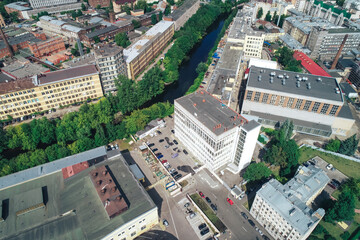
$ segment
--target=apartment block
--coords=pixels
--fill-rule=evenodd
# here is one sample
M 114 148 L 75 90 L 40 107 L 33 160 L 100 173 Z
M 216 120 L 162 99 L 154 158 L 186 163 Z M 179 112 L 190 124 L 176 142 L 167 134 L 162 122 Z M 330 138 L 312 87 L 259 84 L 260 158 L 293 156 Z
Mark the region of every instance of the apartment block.
M 30 0 L 30 4 L 33 9 L 41 8 L 50 7 L 61 5 L 76 3 L 79 1 L 77 0 L 45 0 L 47 1 L 41 0 Z
M 136 178 L 120 152 L 116 150 L 108 151 L 103 146 L 97 148 L 22 171 L 0 178 L 0 199 L 2 199 L 2 209 L 6 214 L 2 214 L 0 239 L 20 239 L 41 239 L 112 240 L 133 240 L 143 233 L 149 230 L 159 223 L 158 208 L 143 187 Z M 16 224 L 19 220 L 23 224 Z
M 62 38 L 63 37 L 53 37 L 55 38 L 51 38 L 45 41 L 39 42 L 35 42 L 29 43 L 29 48 L 32 53 L 35 57 L 39 57 L 51 55 L 51 54 L 66 50 L 64 42 Z
M 124 50 L 124 54 L 126 61 L 128 74 L 127 74 L 129 78 L 134 80 L 139 73 L 144 70 L 147 65 L 155 58 L 171 39 L 174 33 L 174 22 L 168 21 L 161 21 L 156 24 L 149 30 L 136 42 Z
M 14 118 L 19 118 L 25 116 L 34 114 L 36 112 L 44 111 L 78 102 L 85 101 L 90 98 L 91 99 L 102 97 L 103 95 L 101 84 L 98 71 L 95 65 L 87 65 L 33 76 L 33 77 L 21 79 L 14 81 L 9 81 L 0 83 L 0 120 L 8 119 L 8 115 Z
M 321 208 L 316 210 L 311 209 L 311 204 L 314 200 L 323 190 L 330 180 L 324 171 L 317 167 L 311 165 L 307 167 L 300 166 L 294 178 L 284 185 L 274 179 L 264 184 L 260 190 L 256 193 L 256 196 L 250 210 L 250 214 L 263 226 L 274 239 L 297 240 L 305 240 L 311 233 L 319 223 L 325 214 L 325 210 Z
M 174 122 L 175 136 L 200 162 L 213 171 L 217 171 L 225 168 L 234 173 L 238 173 L 243 169 L 250 164 L 260 129 L 260 125 L 255 121 L 249 121 L 228 107 L 223 103 L 205 91 L 201 90 L 183 97 L 176 99 L 174 105 L 175 109 Z
M 242 107 L 242 113 L 250 115 L 257 118 L 257 121 L 265 126 L 274 127 L 288 119 L 294 123 L 294 130 L 301 133 L 328 137 L 333 134 L 345 136 L 352 127 L 355 122 L 348 105 L 344 101 L 343 97 L 341 93 L 341 88 L 335 78 L 286 71 L 256 67 L 251 67 L 248 76 L 246 90 Z
M 115 80 L 118 76 L 118 75 L 122 75 L 127 76 L 126 64 L 124 59 L 123 52 L 123 48 L 118 46 L 114 44 L 100 44 L 95 47 L 94 53 L 95 51 L 95 57 L 97 65 L 100 70 L 100 77 L 104 93 L 105 94 L 116 91 Z

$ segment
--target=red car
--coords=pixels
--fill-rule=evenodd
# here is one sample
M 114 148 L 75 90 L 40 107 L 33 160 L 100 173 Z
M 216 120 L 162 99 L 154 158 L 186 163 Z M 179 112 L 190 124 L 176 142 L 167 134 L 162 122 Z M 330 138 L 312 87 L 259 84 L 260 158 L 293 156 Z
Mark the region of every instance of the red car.
M 227 202 L 231 205 L 235 204 L 234 203 L 230 198 L 227 198 Z
M 168 161 L 166 160 L 162 160 L 161 163 L 164 164 Z
M 205 88 L 202 86 L 200 86 L 200 88 Z
M 203 198 L 205 198 L 205 195 L 201 192 L 199 192 L 199 195 Z

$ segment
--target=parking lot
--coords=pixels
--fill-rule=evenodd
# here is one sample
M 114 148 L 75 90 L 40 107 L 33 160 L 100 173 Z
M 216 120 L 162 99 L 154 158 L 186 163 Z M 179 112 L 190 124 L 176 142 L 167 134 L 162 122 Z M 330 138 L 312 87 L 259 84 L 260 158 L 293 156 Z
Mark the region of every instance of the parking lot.
M 174 177 L 178 176 L 177 181 L 181 182 L 181 179 L 188 174 L 194 173 L 193 168 L 196 164 L 191 157 L 190 153 L 184 154 L 184 148 L 175 138 L 174 133 L 170 131 L 173 130 L 173 119 L 168 117 L 165 119 L 166 123 L 166 127 L 158 129 L 154 135 L 152 136 L 147 136 L 144 140 L 150 147 L 154 153 L 160 156 L 160 161 L 169 162 L 164 165 L 172 173 Z M 166 165 L 170 164 L 170 166 Z

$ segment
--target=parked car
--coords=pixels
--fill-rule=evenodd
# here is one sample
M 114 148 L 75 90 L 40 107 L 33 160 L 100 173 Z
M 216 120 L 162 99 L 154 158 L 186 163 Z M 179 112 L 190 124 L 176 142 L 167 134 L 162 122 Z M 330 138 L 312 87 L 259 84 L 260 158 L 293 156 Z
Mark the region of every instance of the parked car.
M 161 163 L 163 164 L 167 163 L 167 160 L 162 160 Z
M 329 186 L 334 189 L 336 189 L 336 188 L 332 183 L 328 183 L 328 187 Z
M 148 144 L 149 147 L 152 147 L 156 144 L 153 143 Z
M 188 152 L 184 149 L 183 151 L 185 155 L 188 155 Z
M 199 225 L 198 228 L 200 230 L 204 229 L 207 225 L 204 223 L 203 223 Z
M 203 198 L 205 198 L 205 195 L 201 192 L 199 192 L 199 195 Z
M 231 205 L 235 204 L 234 203 L 230 198 L 227 198 L 227 202 Z
M 160 135 L 162 134 L 162 132 L 158 130 L 159 131 L 155 131 Z
M 338 188 L 341 184 L 338 180 L 334 179 L 332 179 L 332 181 L 333 185 L 334 185 Z
M 213 210 L 216 211 L 217 211 L 217 206 L 213 204 L 210 205 Z
M 246 219 L 248 219 L 248 216 L 245 214 L 247 213 L 241 212 L 241 215 Z
M 174 168 L 170 170 L 169 171 L 170 175 L 171 174 L 177 170 Z
M 176 158 L 179 154 L 178 153 L 174 153 L 172 156 L 172 158 Z
M 171 132 L 174 134 L 175 134 L 175 132 L 172 128 Z
M 210 198 L 208 197 L 205 198 L 208 203 L 210 204 L 211 202 Z
M 155 152 L 158 151 L 158 148 L 155 148 L 151 151 Z
M 200 233 L 202 237 L 203 236 L 209 232 L 209 228 L 207 228 L 203 229 Z
M 160 139 L 159 142 L 160 143 L 164 142 L 164 139 Z
M 173 142 L 177 145 L 178 143 L 174 138 Z
M 178 171 L 174 171 L 176 172 L 171 173 L 171 176 L 175 177 L 178 173 Z
M 171 146 L 173 146 L 175 144 L 172 142 L 167 143 Z
M 206 82 L 202 82 L 202 84 L 206 84 Z
M 265 235 L 262 235 L 262 238 L 265 240 L 270 240 L 270 238 Z
M 192 214 L 191 212 L 189 216 L 191 220 L 193 218 L 197 215 L 196 214 L 195 211 L 194 213 L 193 211 Z
M 167 220 L 165 219 L 163 219 L 163 225 L 165 226 L 169 226 L 169 224 Z
M 166 162 L 163 164 L 166 168 L 166 166 L 170 165 L 169 162 Z
M 333 165 L 331 164 L 329 164 L 325 167 L 329 170 L 331 170 L 333 167 Z
M 175 176 L 174 179 L 177 180 L 181 178 L 182 176 L 182 174 L 179 174 Z
M 162 155 L 162 153 L 158 152 L 160 153 L 156 153 L 156 156 Z
M 259 228 L 258 230 L 258 231 L 261 236 L 265 235 L 263 233 Z
M 165 141 L 169 143 L 169 138 L 167 137 L 165 137 Z
M 190 206 L 190 202 L 188 202 L 183 206 L 186 208 Z
M 169 164 L 165 166 L 166 169 L 170 169 L 171 167 L 171 165 Z
M 200 88 L 204 88 L 204 86 L 199 86 Z
M 248 219 L 249 224 L 254 227 L 255 227 L 255 223 L 250 219 Z
M 170 147 L 171 146 L 167 145 L 165 147 L 166 149 Z

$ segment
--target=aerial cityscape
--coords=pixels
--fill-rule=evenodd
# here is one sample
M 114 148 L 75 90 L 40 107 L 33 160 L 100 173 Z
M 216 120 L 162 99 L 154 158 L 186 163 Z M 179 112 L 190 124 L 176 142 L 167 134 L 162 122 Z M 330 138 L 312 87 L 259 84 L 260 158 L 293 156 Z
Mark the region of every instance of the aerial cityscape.
M 261 240 L 360 240 L 360 0 L 21 0 L 1 0 L 0 5 L 0 240 L 98 240 Z

